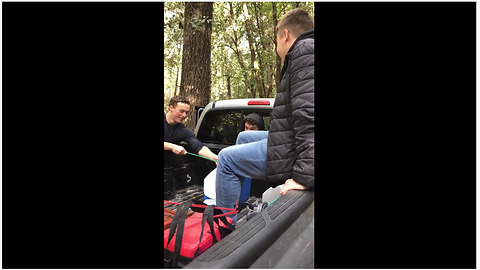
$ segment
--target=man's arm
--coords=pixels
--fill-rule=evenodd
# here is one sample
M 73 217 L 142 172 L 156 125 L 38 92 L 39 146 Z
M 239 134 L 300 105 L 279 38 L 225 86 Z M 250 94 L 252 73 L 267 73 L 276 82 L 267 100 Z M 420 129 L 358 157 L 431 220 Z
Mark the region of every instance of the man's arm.
M 215 154 L 207 147 L 195 137 L 194 133 L 190 130 L 186 128 L 184 130 L 185 137 L 184 139 L 186 143 L 200 155 L 209 158 L 216 160 L 218 160 L 218 158 L 216 154 Z
M 305 42 L 305 45 L 301 47 L 296 53 L 295 57 L 292 57 L 290 80 L 292 86 L 291 91 L 291 102 L 292 108 L 293 128 L 295 136 L 295 145 L 297 157 L 294 165 L 292 178 L 297 183 L 308 188 L 314 188 L 314 57 L 313 42 Z
M 199 152 L 199 155 L 216 160 L 218 160 L 218 156 L 212 152 L 211 151 L 208 147 L 204 146 L 203 146 Z
M 185 155 L 186 154 L 186 150 L 181 146 L 172 143 L 166 142 L 164 142 L 164 150 L 172 151 L 175 154 Z

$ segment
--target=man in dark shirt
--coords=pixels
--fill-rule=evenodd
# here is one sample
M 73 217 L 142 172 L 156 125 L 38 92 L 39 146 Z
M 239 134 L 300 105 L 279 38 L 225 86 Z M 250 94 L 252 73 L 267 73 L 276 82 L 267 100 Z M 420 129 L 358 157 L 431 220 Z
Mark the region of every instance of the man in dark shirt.
M 182 123 L 186 117 L 190 107 L 190 103 L 185 97 L 175 96 L 170 101 L 168 111 L 164 116 L 164 150 L 171 151 L 175 154 L 180 155 L 185 155 L 187 151 L 182 146 L 178 145 L 180 142 L 184 141 L 194 150 L 196 154 L 209 158 L 217 160 L 219 158 L 213 152 L 195 137 L 194 133 L 183 125 Z

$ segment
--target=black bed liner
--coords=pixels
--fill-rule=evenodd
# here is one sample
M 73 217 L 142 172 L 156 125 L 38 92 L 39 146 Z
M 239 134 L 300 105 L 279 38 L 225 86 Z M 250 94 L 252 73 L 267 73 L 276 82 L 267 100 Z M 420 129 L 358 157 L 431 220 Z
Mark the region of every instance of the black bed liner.
M 313 191 L 306 191 L 292 190 L 280 198 L 243 225 L 220 241 L 198 257 L 184 268 L 243 268 L 251 266 L 294 222 L 306 209 L 310 207 L 313 201 L 314 197 Z
M 168 201 L 174 202 L 181 203 L 185 202 L 189 200 L 199 201 L 203 201 L 204 192 L 203 191 L 203 187 L 197 185 L 193 185 L 176 192 L 175 196 L 171 197 L 172 198 L 167 198 Z M 177 209 L 177 205 L 173 204 L 169 204 L 164 206 L 164 207 L 172 210 L 176 210 Z

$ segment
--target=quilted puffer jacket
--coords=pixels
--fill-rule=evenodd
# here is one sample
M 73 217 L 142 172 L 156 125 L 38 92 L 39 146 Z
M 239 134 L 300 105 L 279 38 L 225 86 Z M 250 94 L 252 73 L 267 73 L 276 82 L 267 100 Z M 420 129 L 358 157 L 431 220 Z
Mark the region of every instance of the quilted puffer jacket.
M 267 178 L 272 186 L 284 184 L 286 180 L 292 178 L 297 182 L 311 189 L 314 185 L 314 31 L 310 31 L 299 36 L 287 53 L 282 70 L 282 78 L 277 93 L 271 117 L 267 148 Z

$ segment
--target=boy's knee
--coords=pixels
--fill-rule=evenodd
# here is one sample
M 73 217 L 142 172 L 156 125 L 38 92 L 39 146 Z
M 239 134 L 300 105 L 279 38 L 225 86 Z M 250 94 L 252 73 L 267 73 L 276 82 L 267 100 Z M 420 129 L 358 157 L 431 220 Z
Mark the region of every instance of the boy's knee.
M 247 141 L 248 141 L 249 135 L 252 132 L 256 132 L 254 131 L 243 131 L 239 133 L 237 137 L 236 144 L 241 144 Z
M 218 164 L 225 164 L 223 163 L 229 159 L 229 151 L 228 147 L 223 149 L 219 152 L 218 157 Z
M 238 137 L 242 137 L 246 135 L 244 134 L 248 134 L 248 133 L 253 131 L 242 131 L 238 133 Z

